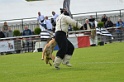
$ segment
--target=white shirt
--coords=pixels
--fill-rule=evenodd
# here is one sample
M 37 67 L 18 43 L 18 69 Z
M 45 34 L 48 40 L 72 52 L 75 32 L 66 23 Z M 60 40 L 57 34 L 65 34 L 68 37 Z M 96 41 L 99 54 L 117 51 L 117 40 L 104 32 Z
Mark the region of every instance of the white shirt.
M 42 15 L 37 17 L 37 21 L 41 24 L 42 24 L 44 23 L 40 21 L 44 20 L 44 15 Z
M 81 28 L 82 24 L 79 23 L 70 17 L 68 16 L 66 16 L 62 14 L 58 16 L 56 20 L 56 30 L 54 31 L 63 31 L 67 33 L 68 31 L 69 25 L 70 25 L 74 27 Z
M 56 21 L 56 18 L 60 15 L 56 14 L 51 17 L 55 20 L 53 21 Z
M 95 23 L 95 27 L 97 27 L 98 22 L 96 20 Z
M 51 29 L 52 31 L 52 25 L 50 20 L 49 19 L 44 21 L 46 25 L 47 29 Z
M 87 26 L 87 30 L 89 30 L 90 32 L 91 29 L 88 23 Z

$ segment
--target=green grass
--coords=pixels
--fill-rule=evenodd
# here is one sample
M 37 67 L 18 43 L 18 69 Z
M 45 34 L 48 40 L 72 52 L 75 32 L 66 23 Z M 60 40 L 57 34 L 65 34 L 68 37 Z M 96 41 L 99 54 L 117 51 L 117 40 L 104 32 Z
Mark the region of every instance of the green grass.
M 115 42 L 117 43 L 107 44 L 103 46 L 100 46 L 84 48 L 75 49 L 74 55 L 73 56 L 71 60 L 73 67 L 67 67 L 61 64 L 60 66 L 61 68 L 60 70 L 56 70 L 53 66 L 46 65 L 45 62 L 40 59 L 41 57 L 41 52 L 37 53 L 33 53 L 17 54 L 8 55 L 0 56 L 0 82 L 124 82 L 124 43 L 122 42 Z M 54 55 L 56 52 L 55 50 Z

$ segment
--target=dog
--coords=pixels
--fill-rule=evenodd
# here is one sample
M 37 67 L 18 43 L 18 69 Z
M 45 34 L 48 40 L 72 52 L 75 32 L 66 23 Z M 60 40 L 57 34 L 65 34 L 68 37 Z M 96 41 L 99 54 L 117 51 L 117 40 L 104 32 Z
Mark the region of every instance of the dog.
M 45 60 L 45 63 L 50 65 L 51 67 L 52 65 L 51 63 L 50 60 L 54 61 L 55 57 L 56 56 L 52 55 L 54 48 L 56 45 L 55 39 L 53 37 L 52 40 L 49 41 L 45 46 L 42 53 L 42 58 L 40 59 Z

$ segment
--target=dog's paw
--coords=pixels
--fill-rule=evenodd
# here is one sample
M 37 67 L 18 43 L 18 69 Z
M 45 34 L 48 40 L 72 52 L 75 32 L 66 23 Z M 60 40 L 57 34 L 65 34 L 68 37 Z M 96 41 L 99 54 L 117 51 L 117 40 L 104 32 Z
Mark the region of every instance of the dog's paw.
M 41 60 L 44 60 L 44 58 L 41 58 Z

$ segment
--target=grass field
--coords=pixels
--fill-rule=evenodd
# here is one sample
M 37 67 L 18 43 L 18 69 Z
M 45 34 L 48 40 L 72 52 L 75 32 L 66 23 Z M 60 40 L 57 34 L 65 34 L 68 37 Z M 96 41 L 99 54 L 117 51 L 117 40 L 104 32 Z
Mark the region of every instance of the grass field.
M 124 82 L 124 43 L 122 42 L 115 42 L 117 43 L 105 44 L 104 46 L 100 46 L 84 48 L 75 49 L 75 51 L 73 56 L 71 60 L 73 67 L 67 67 L 61 64 L 60 66 L 61 68 L 60 70 L 56 70 L 53 66 L 46 65 L 44 61 L 42 60 L 41 59 L 41 52 L 36 53 L 32 53 L 18 54 L 6 55 L 0 56 L 0 82 Z M 54 55 L 56 52 L 57 51 L 54 51 Z

